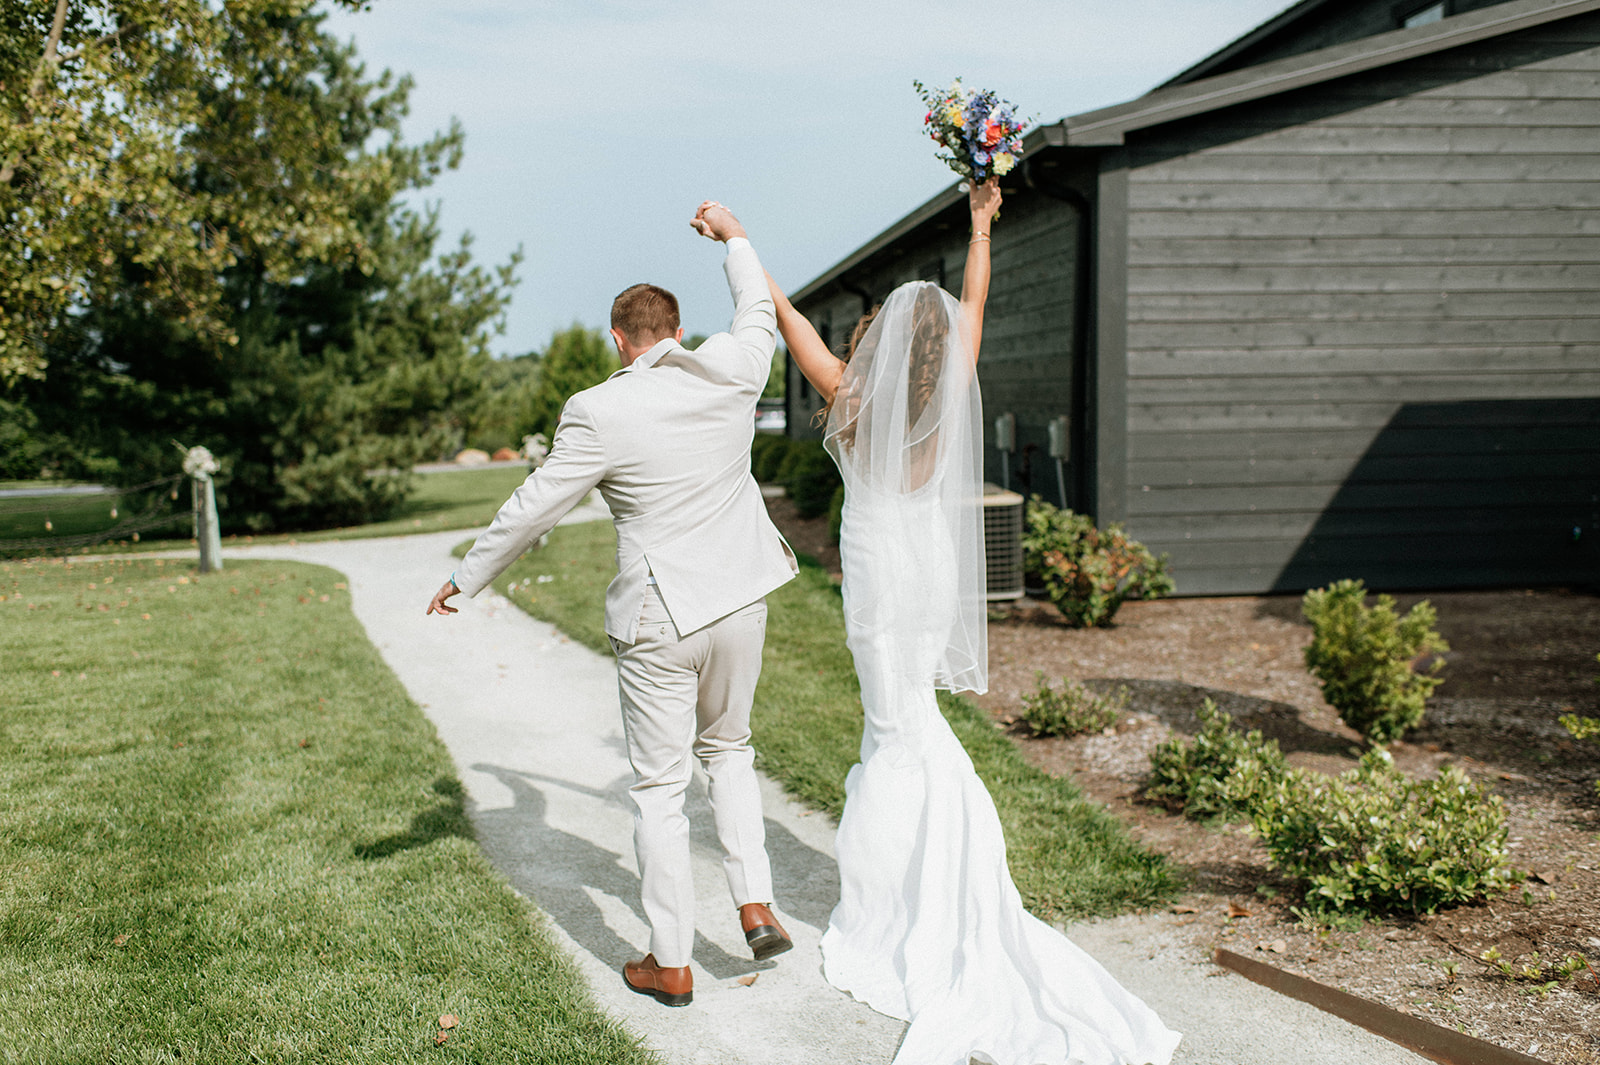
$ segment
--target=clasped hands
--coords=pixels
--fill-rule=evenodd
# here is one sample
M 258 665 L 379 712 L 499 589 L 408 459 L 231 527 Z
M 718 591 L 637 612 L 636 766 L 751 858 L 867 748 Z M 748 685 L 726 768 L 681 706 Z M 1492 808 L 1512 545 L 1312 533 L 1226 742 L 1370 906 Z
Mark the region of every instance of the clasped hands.
M 729 209 L 714 200 L 707 200 L 700 205 L 690 223 L 693 228 L 702 235 L 714 240 L 723 242 L 736 237 L 747 237 L 746 231 Z

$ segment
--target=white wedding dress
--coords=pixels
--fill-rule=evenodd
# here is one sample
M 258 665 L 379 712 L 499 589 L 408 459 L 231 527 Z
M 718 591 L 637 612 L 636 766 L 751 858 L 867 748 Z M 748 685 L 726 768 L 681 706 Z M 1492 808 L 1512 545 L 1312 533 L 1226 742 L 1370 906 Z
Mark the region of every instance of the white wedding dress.
M 1141 1065 L 1167 1065 L 1180 1037 L 1066 937 L 1026 912 L 1008 871 L 1003 834 L 992 800 L 936 704 L 935 689 L 986 690 L 986 651 L 981 512 L 981 409 L 953 298 L 932 284 L 912 283 L 892 294 L 845 371 L 824 437 L 846 481 L 841 546 L 847 638 L 860 681 L 865 717 L 860 763 L 851 769 L 836 843 L 842 894 L 822 941 L 825 974 L 832 984 L 882 1013 L 911 1022 L 894 1065 Z

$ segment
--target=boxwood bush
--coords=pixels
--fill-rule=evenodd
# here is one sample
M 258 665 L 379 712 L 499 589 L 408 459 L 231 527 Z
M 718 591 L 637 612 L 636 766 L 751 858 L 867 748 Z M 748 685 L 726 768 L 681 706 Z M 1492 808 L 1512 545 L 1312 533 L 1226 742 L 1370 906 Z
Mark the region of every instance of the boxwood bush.
M 1128 699 L 1127 688 L 1121 688 L 1113 695 L 1103 696 L 1079 682 L 1064 678 L 1060 690 L 1053 687 L 1042 671 L 1036 671 L 1036 691 L 1022 696 L 1022 718 L 1036 734 L 1051 736 L 1070 736 L 1088 732 L 1097 732 L 1111 726 L 1118 718 Z
M 1243 817 L 1267 850 L 1269 865 L 1301 884 L 1308 913 L 1374 916 L 1389 913 L 1428 913 L 1504 890 L 1518 880 L 1506 850 L 1507 828 L 1503 803 L 1453 766 L 1433 778 L 1414 780 L 1396 770 L 1386 749 L 1369 749 L 1356 768 L 1338 777 L 1288 766 L 1275 741 L 1263 741 L 1259 730 L 1241 734 L 1208 699 L 1199 712 L 1201 732 L 1192 742 L 1177 735 L 1154 750 L 1145 795 L 1194 819 Z
M 751 468 L 754 478 L 761 483 L 771 483 L 776 480 L 779 467 L 789 451 L 792 443 L 786 436 L 758 433 L 753 438 L 751 453 Z
M 1600 718 L 1579 715 L 1573 712 L 1569 712 L 1562 715 L 1559 720 L 1573 738 L 1580 741 L 1589 740 L 1600 741 Z M 1595 780 L 1596 791 L 1600 793 L 1600 780 Z M 1600 661 L 1599 654 L 1596 661 Z
M 794 441 L 779 470 L 777 477 L 802 518 L 813 518 L 826 514 L 836 490 L 843 484 L 837 467 L 820 440 Z
M 1361 580 L 1347 580 L 1305 593 L 1301 609 L 1313 627 L 1313 640 L 1304 653 L 1307 667 L 1321 682 L 1323 695 L 1345 723 L 1360 732 L 1373 744 L 1389 743 L 1422 722 L 1428 696 L 1443 679 L 1436 676 L 1444 661 L 1436 657 L 1419 673 L 1417 663 L 1449 650 L 1448 644 L 1433 628 L 1437 613 L 1426 600 L 1415 605 L 1403 618 L 1397 615 L 1392 597 L 1380 594 L 1374 607 L 1365 606 L 1366 590 Z
M 1279 782 L 1289 770 L 1277 742 L 1264 740 L 1259 729 L 1241 733 L 1233 727 L 1231 717 L 1206 698 L 1197 714 L 1202 728 L 1191 742 L 1177 733 L 1161 744 L 1150 755 L 1151 770 L 1143 792 L 1149 798 L 1192 819 L 1240 820 L 1248 818 L 1256 798 L 1264 789 Z
M 1394 912 L 1429 913 L 1507 889 L 1520 878 L 1509 862 L 1504 804 L 1454 766 L 1444 768 L 1435 779 L 1413 779 L 1396 770 L 1386 749 L 1368 750 L 1356 768 L 1336 778 L 1298 770 L 1287 773 L 1253 797 L 1251 831 L 1265 844 L 1272 867 L 1303 881 L 1309 910 L 1369 914 Z

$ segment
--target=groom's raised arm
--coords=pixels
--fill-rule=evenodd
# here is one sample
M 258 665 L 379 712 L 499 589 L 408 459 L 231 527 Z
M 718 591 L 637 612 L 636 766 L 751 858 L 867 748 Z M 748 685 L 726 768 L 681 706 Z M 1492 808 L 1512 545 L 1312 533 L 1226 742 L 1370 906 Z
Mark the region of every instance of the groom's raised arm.
M 743 376 L 764 386 L 768 376 L 776 343 L 776 318 L 774 305 L 766 284 L 765 272 L 742 226 L 727 208 L 708 201 L 700 207 L 692 224 L 697 230 L 709 238 L 725 243 L 727 250 L 724 268 L 735 307 L 729 333 L 735 342 L 736 357 L 745 365 Z
M 775 307 L 765 279 L 765 272 L 748 238 L 736 237 L 727 241 L 727 256 L 724 267 L 735 306 L 730 332 L 760 363 L 764 381 L 776 343 L 776 322 Z

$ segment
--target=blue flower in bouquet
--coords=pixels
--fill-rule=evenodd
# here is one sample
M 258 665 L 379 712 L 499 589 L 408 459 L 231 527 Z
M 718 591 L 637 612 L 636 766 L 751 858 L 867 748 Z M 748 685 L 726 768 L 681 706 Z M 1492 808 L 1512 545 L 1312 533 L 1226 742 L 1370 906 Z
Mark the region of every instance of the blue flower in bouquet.
M 1022 149 L 1021 136 L 1023 125 L 1017 118 L 1015 107 L 989 90 L 967 90 L 958 78 L 943 90 L 928 90 L 919 81 L 913 84 L 927 107 L 923 125 L 935 143 L 945 150 L 937 153 L 955 172 L 978 184 L 1012 169 Z

